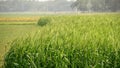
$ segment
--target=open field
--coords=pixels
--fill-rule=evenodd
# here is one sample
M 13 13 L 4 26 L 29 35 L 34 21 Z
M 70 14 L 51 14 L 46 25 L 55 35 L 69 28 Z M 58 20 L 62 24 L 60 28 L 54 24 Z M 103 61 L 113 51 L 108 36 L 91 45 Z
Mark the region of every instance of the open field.
M 111 13 L 113 14 L 81 14 L 63 15 L 43 16 L 41 17 L 49 18 L 50 22 L 44 26 L 41 26 L 43 27 L 37 25 L 38 18 L 36 17 L 34 21 L 25 21 L 27 20 L 20 21 L 23 19 L 19 20 L 18 22 L 14 16 L 12 18 L 12 16 L 7 18 L 7 16 L 1 17 L 0 18 L 6 18 L 8 21 L 1 19 L 2 20 L 0 23 L 2 23 L 0 26 L 0 59 L 3 60 L 4 55 L 8 50 L 8 52 L 5 56 L 5 67 L 8 68 L 13 68 L 11 67 L 20 68 L 42 68 L 40 67 L 47 68 L 45 67 L 54 68 L 112 68 L 119 68 L 120 66 L 120 15 L 119 13 L 115 14 Z M 15 19 L 10 22 L 9 23 L 10 19 L 11 18 Z M 28 18 L 32 18 L 32 16 L 28 16 Z M 13 40 L 15 41 L 11 44 L 10 44 Z M 18 16 L 19 18 L 21 17 L 22 18 L 22 16 Z
M 2 61 L 5 53 L 9 47 L 9 45 L 12 41 L 13 40 L 19 37 L 21 37 L 25 36 L 29 34 L 31 34 L 35 32 L 40 28 L 35 25 L 0 25 L 0 61 Z M 5 50 L 5 48 L 6 48 L 6 49 Z
M 39 28 L 36 24 L 39 18 L 39 15 L 29 14 L 16 14 L 18 13 L 13 14 L 9 13 L 11 14 L 7 13 L 9 14 L 6 13 L 2 13 L 4 14 L 0 14 L 0 68 L 2 63 L 3 63 L 3 59 L 5 52 L 7 52 L 9 48 L 9 45 L 12 41 L 13 40 L 19 37 L 21 37 L 25 36 L 29 34 L 31 34 L 37 31 Z
M 0 14 L 0 25 L 12 25 L 16 24 L 17 26 L 17 24 L 24 25 L 28 25 L 32 24 L 33 25 L 34 24 L 39 20 L 40 16 L 36 16 L 30 15 L 32 16 L 28 15 L 29 16 L 25 15 L 16 15 L 18 16 L 14 15 L 6 15 Z

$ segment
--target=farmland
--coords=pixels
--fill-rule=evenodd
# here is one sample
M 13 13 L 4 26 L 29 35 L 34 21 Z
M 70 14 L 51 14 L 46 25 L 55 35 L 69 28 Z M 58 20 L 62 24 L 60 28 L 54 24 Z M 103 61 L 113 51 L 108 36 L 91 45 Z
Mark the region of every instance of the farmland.
M 29 16 L 4 16 L 4 15 L 0 17 L 1 24 L 0 27 L 0 48 L 4 50 L 0 50 L 0 55 L 1 55 L 0 59 L 4 59 L 5 65 L 4 63 L 5 68 L 13 67 L 18 68 L 48 68 L 46 67 L 53 68 L 112 68 L 119 68 L 120 66 L 120 14 L 118 13 L 114 13 L 110 14 L 83 14 L 59 15 L 33 16 L 35 15 Z M 40 17 L 42 20 L 42 16 L 43 17 L 50 20 L 50 22 L 43 26 L 41 26 L 37 25 L 37 22 Z M 7 51 L 6 55 L 4 57 L 5 51 Z
M 1 64 L 3 64 L 3 58 L 5 53 L 9 48 L 9 44 L 15 39 L 19 37 L 21 37 L 25 36 L 29 34 L 31 34 L 35 32 L 40 28 L 35 25 L 37 21 L 38 17 L 38 16 L 33 15 L 35 16 L 29 15 L 31 16 L 27 15 L 25 15 L 19 14 L 21 15 L 17 14 L 19 15 L 13 14 L 0 14 L 0 68 L 1 68 Z M 32 19 L 32 21 L 30 20 L 29 22 L 28 19 Z

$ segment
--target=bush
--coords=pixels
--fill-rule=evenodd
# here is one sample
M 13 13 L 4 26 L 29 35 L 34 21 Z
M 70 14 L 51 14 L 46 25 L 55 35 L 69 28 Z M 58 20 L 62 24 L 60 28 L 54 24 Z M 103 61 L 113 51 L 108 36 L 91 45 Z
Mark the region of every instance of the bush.
M 43 26 L 49 23 L 50 23 L 50 18 L 44 17 L 40 18 L 38 21 L 38 25 Z

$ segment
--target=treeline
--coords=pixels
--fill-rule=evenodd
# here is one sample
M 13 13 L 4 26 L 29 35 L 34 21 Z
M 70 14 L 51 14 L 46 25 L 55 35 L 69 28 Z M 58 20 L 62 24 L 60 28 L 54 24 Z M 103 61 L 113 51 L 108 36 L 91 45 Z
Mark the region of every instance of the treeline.
M 73 6 L 71 7 L 76 8 L 77 11 L 85 11 L 98 12 L 113 12 L 120 11 L 120 0 L 78 0 L 71 5 Z
M 5 1 L 0 1 L 0 12 L 22 12 L 27 11 L 28 12 L 35 11 L 39 11 L 37 12 L 41 11 L 45 12 L 44 11 L 46 12 L 47 11 L 53 12 L 54 10 L 55 12 L 60 11 L 73 11 L 72 7 L 71 9 L 71 4 L 74 2 L 69 2 L 65 0 L 61 0 L 51 1 L 41 2 L 37 0 L 9 0 Z
M 54 0 L 43 2 L 41 2 L 37 0 L 0 0 L 0 12 L 22 12 L 26 11 L 28 12 L 35 11 L 39 11 L 37 12 L 41 11 L 45 12 L 44 11 L 54 12 L 61 11 L 78 11 L 87 12 L 85 11 L 90 12 L 115 12 L 120 11 L 120 0 L 76 0 L 75 2 L 71 1 L 68 2 L 67 0 L 58 0 L 52 1 Z

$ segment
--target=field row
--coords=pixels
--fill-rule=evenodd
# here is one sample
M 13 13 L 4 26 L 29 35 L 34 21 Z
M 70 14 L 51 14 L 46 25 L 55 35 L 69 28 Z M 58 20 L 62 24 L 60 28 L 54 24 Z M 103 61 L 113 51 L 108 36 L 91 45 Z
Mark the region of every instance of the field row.
M 41 17 L 37 16 L 35 17 L 0 17 L 0 22 L 34 22 L 39 21 L 37 20 Z

